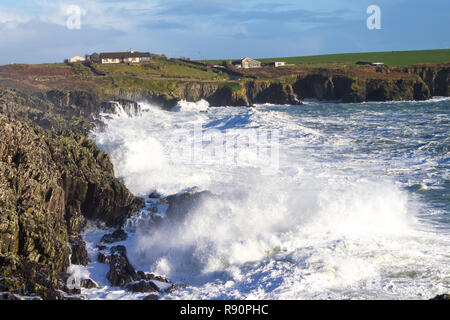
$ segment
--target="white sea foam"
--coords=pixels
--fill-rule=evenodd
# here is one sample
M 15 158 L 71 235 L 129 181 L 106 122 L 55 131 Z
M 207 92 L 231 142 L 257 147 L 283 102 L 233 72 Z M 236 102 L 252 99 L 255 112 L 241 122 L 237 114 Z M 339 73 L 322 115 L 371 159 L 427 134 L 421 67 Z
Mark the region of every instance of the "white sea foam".
M 100 147 L 111 154 L 116 173 L 135 194 L 144 195 L 154 190 L 169 194 L 195 186 L 202 190 L 210 190 L 217 196 L 205 200 L 182 221 L 150 230 L 139 228 L 126 242 L 131 260 L 138 268 L 168 276 L 174 280 L 189 283 L 192 287 L 173 294 L 168 298 L 251 298 L 255 299 L 316 298 L 428 298 L 449 286 L 448 232 L 436 233 L 432 226 L 423 222 L 424 207 L 420 200 L 405 191 L 389 172 L 415 171 L 403 158 L 393 158 L 387 171 L 382 149 L 375 149 L 365 158 L 364 144 L 359 147 L 351 130 L 327 132 L 328 127 L 372 125 L 366 118 L 381 116 L 369 110 L 356 119 L 344 120 L 339 114 L 322 116 L 292 114 L 269 105 L 256 108 L 210 108 L 206 114 L 204 104 L 194 105 L 180 103 L 177 112 L 166 112 L 146 104 L 142 118 L 119 117 L 106 120 L 107 130 L 94 132 L 94 139 Z M 240 136 L 253 129 L 280 130 L 280 168 L 276 174 L 267 175 L 260 174 L 264 164 L 253 161 L 245 167 L 212 162 L 199 164 L 191 161 L 190 140 L 173 139 L 174 134 L 191 135 L 196 125 L 200 125 L 203 133 L 213 129 L 224 134 Z M 180 159 L 176 163 L 166 155 L 178 151 Z M 359 139 L 370 139 L 374 134 L 359 131 Z M 104 298 L 116 297 L 104 291 L 100 296 Z M 242 145 L 238 152 L 244 154 L 249 151 Z M 122 298 L 127 296 L 124 292 L 115 294 Z M 383 139 L 377 141 L 383 149 Z M 140 298 L 134 294 L 128 298 Z
M 209 107 L 209 103 L 205 100 L 201 100 L 197 102 L 188 102 L 184 100 L 180 100 L 177 104 L 172 110 L 172 111 L 193 112 L 200 112 L 207 111 Z

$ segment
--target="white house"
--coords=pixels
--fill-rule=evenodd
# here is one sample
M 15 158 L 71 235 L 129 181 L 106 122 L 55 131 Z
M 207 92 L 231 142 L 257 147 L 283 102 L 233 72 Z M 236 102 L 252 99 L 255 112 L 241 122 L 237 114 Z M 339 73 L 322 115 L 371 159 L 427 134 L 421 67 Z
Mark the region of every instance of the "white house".
M 286 62 L 274 62 L 274 67 L 281 67 L 286 66 Z
M 234 62 L 233 65 L 236 68 L 242 68 L 246 69 L 253 68 L 260 68 L 262 64 L 261 62 L 247 57 L 245 58 L 244 58 L 239 61 Z
M 69 59 L 69 61 L 70 63 L 83 62 L 86 60 L 84 57 L 79 56 L 75 56 Z
M 101 53 L 100 56 L 100 62 L 103 64 L 109 64 L 130 63 L 139 63 L 147 61 L 150 61 L 150 53 L 142 53 L 140 52 L 130 51 L 128 52 L 121 52 L 105 53 Z

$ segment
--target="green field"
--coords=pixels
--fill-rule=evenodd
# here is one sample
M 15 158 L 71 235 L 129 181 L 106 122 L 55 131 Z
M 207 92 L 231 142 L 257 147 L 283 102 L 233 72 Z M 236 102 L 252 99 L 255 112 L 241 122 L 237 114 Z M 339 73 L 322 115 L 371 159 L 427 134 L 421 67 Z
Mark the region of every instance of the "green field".
M 320 66 L 320 64 L 329 64 L 344 65 L 348 63 L 353 64 L 358 61 L 381 62 L 393 66 L 402 66 L 426 63 L 439 63 L 450 62 L 450 49 L 442 49 L 438 50 L 403 51 L 382 52 L 360 53 L 334 54 L 330 55 L 305 56 L 301 57 L 270 58 L 268 59 L 257 59 L 264 62 L 279 61 L 284 61 L 291 64 L 303 65 L 307 66 L 309 65 Z M 219 64 L 224 60 L 209 60 L 205 62 Z
M 126 75 L 130 76 L 149 75 L 161 75 L 162 77 L 173 78 L 183 78 L 207 80 L 215 80 L 226 79 L 226 77 L 212 72 L 207 72 L 201 68 L 197 68 L 187 64 L 166 60 L 154 60 L 146 64 L 126 65 L 128 64 L 113 64 L 109 65 L 101 64 L 96 67 L 99 69 L 109 75 Z

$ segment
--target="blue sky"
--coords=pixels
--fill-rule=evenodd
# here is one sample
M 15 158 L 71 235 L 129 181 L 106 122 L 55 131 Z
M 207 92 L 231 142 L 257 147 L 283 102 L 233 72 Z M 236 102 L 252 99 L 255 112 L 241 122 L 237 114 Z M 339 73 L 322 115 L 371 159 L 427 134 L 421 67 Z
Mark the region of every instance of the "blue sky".
M 247 56 L 259 58 L 355 52 L 450 48 L 450 1 L 446 0 L 303 0 L 282 0 L 278 1 L 260 0 L 96 0 L 0 0 L 0 64 L 56 62 L 75 55 L 106 51 L 122 51 L 131 49 L 165 54 L 171 57 L 187 56 L 195 59 L 204 58 L 236 58 Z M 381 8 L 381 30 L 367 30 L 367 7 L 374 4 Z M 81 29 L 67 29 L 68 9 L 73 4 L 81 9 Z

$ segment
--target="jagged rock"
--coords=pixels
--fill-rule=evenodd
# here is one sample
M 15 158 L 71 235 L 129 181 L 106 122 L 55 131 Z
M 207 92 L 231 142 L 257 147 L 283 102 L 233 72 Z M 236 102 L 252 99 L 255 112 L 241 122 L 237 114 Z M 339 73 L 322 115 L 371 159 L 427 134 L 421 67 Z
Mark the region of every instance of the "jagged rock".
M 124 113 L 131 117 L 141 116 L 142 115 L 142 111 L 140 105 L 134 101 L 122 99 L 120 99 L 116 101 L 112 101 L 104 102 L 102 105 L 102 112 L 104 113 L 119 114 Z
M 146 273 L 142 271 L 138 271 L 137 274 L 139 280 L 154 280 L 165 283 L 169 283 L 170 282 L 167 278 L 160 276 L 156 276 L 155 274 L 151 273 Z
M 161 198 L 161 194 L 159 194 L 159 193 L 155 191 L 153 192 L 149 195 L 149 198 L 156 199 L 157 199 Z
M 200 205 L 202 201 L 208 198 L 215 197 L 212 193 L 208 191 L 201 192 L 187 192 L 180 194 L 170 196 L 166 198 L 169 204 L 168 208 L 166 212 L 166 216 L 171 220 L 175 220 L 184 219 L 187 213 L 196 208 Z
M 138 280 L 153 280 L 154 278 L 155 277 L 151 278 L 151 276 L 150 278 L 151 274 L 146 274 L 145 272 L 141 271 L 137 271 L 137 274 Z
M 450 294 L 441 294 L 443 295 L 439 295 L 429 300 L 450 300 Z
M 154 301 L 159 300 L 159 296 L 155 294 L 150 294 L 152 295 L 149 295 L 143 298 L 145 299 L 142 300 L 150 301 Z
M 123 241 L 127 239 L 128 237 L 127 233 L 121 228 L 118 229 L 110 234 L 106 234 L 102 237 L 101 242 L 111 244 L 109 243 L 113 243 Z
M 126 254 L 126 248 L 123 246 L 118 246 L 111 248 L 110 266 L 110 270 L 107 274 L 107 278 L 110 282 L 112 286 L 118 286 L 123 287 L 128 283 L 136 281 L 138 278 L 134 268 L 129 261 Z
M 187 285 L 174 285 L 176 284 L 172 285 L 168 288 L 164 291 L 169 294 L 182 289 L 187 288 Z
M 69 132 L 63 132 L 57 135 L 0 115 L 0 207 L 0 255 L 5 262 L 0 264 L 0 274 L 19 278 L 23 281 L 20 286 L 10 289 L 19 291 L 28 288 L 29 292 L 39 294 L 45 299 L 54 297 L 59 285 L 59 273 L 64 272 L 70 264 L 69 258 L 70 250 L 68 243 L 70 239 L 79 239 L 79 234 L 88 219 L 102 221 L 110 226 L 119 226 L 143 205 L 143 199 L 135 199 L 125 186 L 114 177 L 113 167 L 108 156 L 97 148 L 94 143 L 83 136 Z M 86 254 L 82 247 L 75 244 L 73 257 L 75 262 L 83 264 L 87 263 Z
M 170 283 L 170 281 L 166 278 L 162 276 L 156 276 L 152 275 L 154 276 L 154 280 L 165 283 Z
M 109 264 L 111 260 L 111 256 L 109 255 L 104 254 L 103 252 L 99 252 L 97 258 L 98 262 L 106 264 Z
M 140 280 L 141 281 L 126 284 L 124 288 L 129 291 L 132 292 L 139 292 L 143 293 L 154 292 L 161 292 L 160 288 L 153 282 L 152 281 Z
M 381 101 L 404 100 L 424 100 L 431 98 L 431 93 L 428 87 L 419 76 L 406 78 L 399 76 L 387 76 L 384 78 L 375 78 L 365 77 L 353 78 L 347 75 L 336 73 L 328 70 L 308 74 L 299 77 L 293 85 L 294 93 L 298 95 L 301 99 L 308 98 L 314 98 L 320 100 L 340 100 L 346 102 Z
M 247 96 L 252 105 L 256 103 L 270 103 L 283 105 L 284 104 L 297 105 L 302 103 L 297 101 L 292 85 L 288 84 L 275 83 L 270 81 L 261 81 L 255 82 L 246 82 L 245 85 Z
M 38 296 L 46 299 L 55 300 L 58 296 L 57 290 L 61 289 L 65 285 L 64 274 L 56 271 L 50 266 L 30 261 L 26 258 L 10 254 L 4 255 L 0 254 L 0 291 L 6 291 L 24 296 Z
M 86 249 L 85 242 L 77 242 L 79 243 L 72 244 L 71 249 L 72 253 L 71 254 L 71 263 L 75 265 L 81 265 L 85 266 L 89 264 L 90 260 L 89 255 Z
M 64 299 L 68 294 L 64 291 L 59 289 L 55 291 L 55 292 L 56 295 L 55 300 L 64 300 Z
M 97 282 L 96 284 L 92 279 L 85 279 L 81 281 L 81 287 L 87 289 L 91 289 L 98 288 Z

